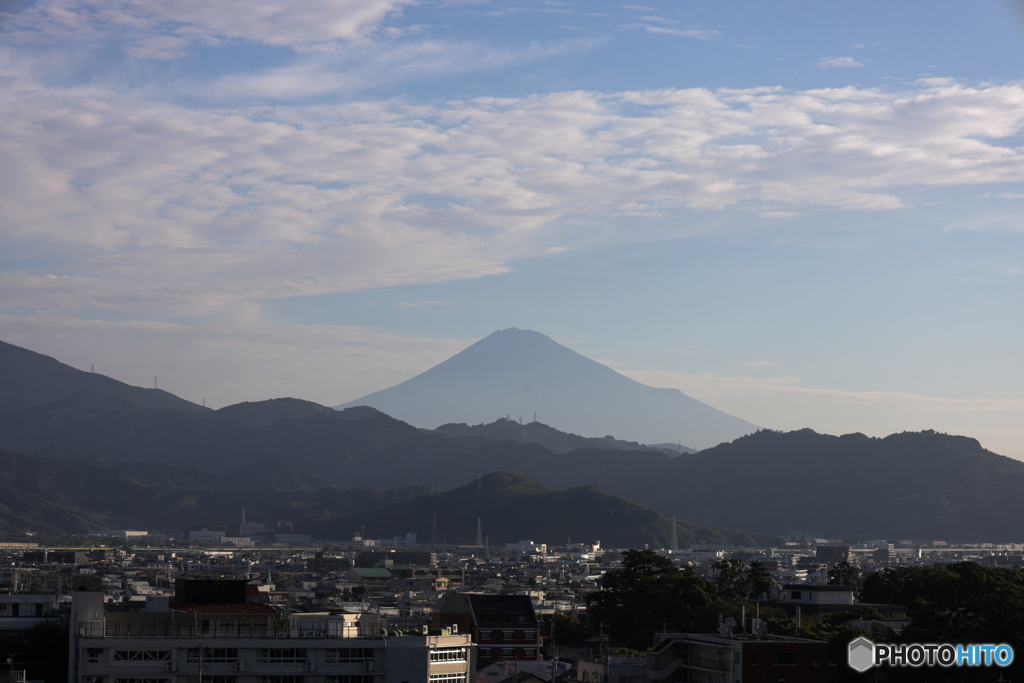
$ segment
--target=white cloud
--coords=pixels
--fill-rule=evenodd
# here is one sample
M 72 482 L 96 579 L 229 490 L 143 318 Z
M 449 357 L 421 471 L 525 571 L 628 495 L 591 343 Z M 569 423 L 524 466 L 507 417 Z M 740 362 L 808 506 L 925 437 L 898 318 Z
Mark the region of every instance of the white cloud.
M 649 33 L 680 36 L 684 37 L 695 38 L 702 40 L 714 40 L 720 33 L 715 30 L 683 29 L 675 29 L 658 26 L 654 26 L 647 24 L 625 24 L 620 27 L 624 29 L 643 29 Z M 648 16 L 644 19 L 650 19 Z
M 365 40 L 373 35 L 387 17 L 400 11 L 414 0 L 308 0 L 298 3 L 287 0 L 219 0 L 215 2 L 200 0 L 40 0 L 28 9 L 11 16 L 5 31 L 9 40 L 26 41 L 86 40 L 109 36 L 134 38 L 126 50 L 134 57 L 167 59 L 185 54 L 183 47 L 191 43 L 227 40 L 243 40 L 266 45 L 290 47 L 302 50 L 319 49 L 338 41 L 348 42 Z M 173 48 L 151 47 L 173 37 L 177 42 Z
M 851 57 L 831 57 L 821 59 L 816 66 L 823 68 L 861 68 L 865 66 L 865 64 Z
M 1024 87 L 1016 84 L 975 88 L 939 80 L 896 94 L 857 88 L 805 91 L 764 88 L 713 91 L 701 89 L 601 93 L 578 91 L 514 98 L 483 98 L 425 103 L 408 100 L 354 102 L 350 104 L 204 109 L 158 104 L 101 88 L 11 88 L 0 103 L 0 215 L 4 216 L 4 249 L 11 255 L 24 240 L 51 245 L 62 261 L 0 275 L 0 306 L 59 310 L 132 309 L 201 313 L 245 301 L 468 278 L 506 271 L 510 259 L 542 253 L 552 245 L 545 229 L 558 226 L 558 246 L 569 248 L 595 234 L 588 221 L 630 218 L 629 236 L 641 237 L 648 218 L 769 204 L 771 219 L 817 208 L 882 211 L 904 207 L 900 188 L 1022 182 L 1024 151 L 993 142 L 1024 128 Z M 411 194 L 452 199 L 433 209 L 405 200 Z
M 883 436 L 897 432 L 929 429 L 979 438 L 983 446 L 1003 455 L 1024 459 L 1024 447 L 1020 444 L 1018 426 L 1024 419 L 1024 399 L 959 399 L 888 391 L 858 391 L 808 387 L 797 377 L 724 377 L 711 373 L 689 373 L 666 371 L 620 371 L 624 375 L 651 386 L 676 388 L 693 397 L 764 427 L 787 430 L 809 427 L 831 434 L 860 432 L 873 436 Z

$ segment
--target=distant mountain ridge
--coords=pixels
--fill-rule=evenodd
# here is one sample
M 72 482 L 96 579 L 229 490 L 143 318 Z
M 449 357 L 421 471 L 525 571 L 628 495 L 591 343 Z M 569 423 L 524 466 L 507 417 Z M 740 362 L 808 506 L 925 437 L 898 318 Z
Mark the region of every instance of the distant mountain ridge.
M 214 482 L 214 477 L 234 477 L 253 487 L 268 479 L 308 491 L 323 485 L 362 490 L 400 487 L 445 490 L 463 485 L 468 477 L 490 472 L 513 470 L 553 489 L 576 490 L 595 483 L 601 491 L 623 497 L 660 514 L 695 523 L 767 533 L 798 531 L 830 538 L 899 539 L 1012 542 L 1024 537 L 1024 463 L 985 450 L 975 439 L 926 431 L 872 438 L 859 434 L 829 436 L 807 430 L 785 433 L 763 430 L 694 454 L 672 457 L 654 450 L 611 450 L 589 446 L 558 454 L 540 444 L 471 433 L 460 436 L 420 429 L 366 406 L 337 411 L 295 398 L 249 403 L 215 411 L 145 408 L 127 398 L 80 391 L 32 406 L 25 392 L 18 398 L 0 396 L 0 449 L 32 453 L 55 446 L 134 464 L 102 471 L 106 476 L 128 476 L 175 489 L 232 486 Z M 48 500 L 28 476 L 21 486 L 0 490 L 0 516 L 32 518 L 30 511 L 53 505 L 51 517 L 88 525 L 92 514 L 72 504 L 81 493 L 69 488 Z M 161 395 L 115 382 L 113 388 L 147 398 Z M 330 492 L 323 497 L 334 514 L 349 505 Z M 172 466 L 189 466 L 214 473 L 171 474 Z M 53 363 L 42 363 L 41 387 L 50 382 Z M 141 496 L 136 502 L 149 506 L 165 499 Z M 235 499 L 209 494 L 218 506 Z M 499 429 L 526 428 L 506 420 Z M 96 488 L 82 482 L 83 494 Z M 566 433 L 550 430 L 561 440 Z
M 537 413 L 543 422 L 563 431 L 593 437 L 611 434 L 619 438 L 643 443 L 680 441 L 700 450 L 755 431 L 757 426 L 693 399 L 678 390 L 648 387 L 561 345 L 541 333 L 511 328 L 493 333 L 445 361 L 400 384 L 341 405 L 337 409 L 366 405 L 419 427 L 433 429 L 447 423 L 488 423 L 502 416 L 529 416 Z
M 121 399 L 146 409 L 171 409 L 195 412 L 208 412 L 207 408 L 185 400 L 163 390 L 135 387 L 102 375 L 78 370 L 47 356 L 7 343 L 0 341 L 0 404 L 9 407 L 42 405 L 83 393 Z
M 317 538 L 343 540 L 361 526 L 372 536 L 386 538 L 415 531 L 428 543 L 434 517 L 438 514 L 439 544 L 442 537 L 453 543 L 472 543 L 477 516 L 487 518 L 488 536 L 496 545 L 532 536 L 558 544 L 570 535 L 579 540 L 603 539 L 606 547 L 664 546 L 671 539 L 670 522 L 654 512 L 591 486 L 564 491 L 553 490 L 517 473 L 487 474 L 465 486 L 443 493 L 432 493 L 424 487 L 389 490 L 288 487 L 280 481 L 282 473 L 299 474 L 281 463 L 262 463 L 249 474 L 251 488 L 238 487 L 248 477 L 246 472 L 220 476 L 182 467 L 152 463 L 126 463 L 55 451 L 30 456 L 0 452 L 0 465 L 6 476 L 0 487 L 0 532 L 17 536 L 29 530 L 47 533 L 83 533 L 109 528 L 138 527 L 176 532 L 197 524 L 235 532 L 244 506 L 249 520 L 262 522 L 271 530 L 286 519 L 289 531 L 314 534 Z M 678 522 L 677 539 L 684 545 L 695 542 L 727 543 L 751 546 L 779 542 L 775 537 Z
M 550 544 L 560 544 L 570 539 L 579 542 L 600 541 L 605 548 L 669 547 L 672 521 L 629 500 L 603 492 L 593 485 L 557 491 L 516 472 L 497 472 L 484 475 L 466 485 L 442 493 L 422 495 L 410 500 L 395 502 L 382 508 L 326 517 L 309 529 L 316 535 L 335 537 L 351 529 L 365 528 L 367 536 L 373 538 L 390 538 L 412 532 L 417 534 L 420 543 L 429 543 L 436 519 L 439 544 L 444 536 L 449 543 L 472 544 L 475 540 L 477 520 L 481 520 L 481 530 L 495 549 L 498 544 L 530 538 Z M 736 544 L 750 547 L 780 544 L 781 539 L 775 536 L 676 522 L 677 541 L 684 547 L 694 543 Z
M 481 436 L 494 439 L 511 439 L 519 443 L 536 443 L 559 455 L 582 448 L 590 448 L 603 450 L 638 451 L 657 451 L 679 453 L 679 448 L 674 444 L 662 444 L 671 448 L 662 448 L 616 439 L 610 435 L 600 438 L 590 438 L 564 432 L 537 421 L 523 424 L 507 418 L 501 418 L 489 424 L 472 425 L 451 423 L 442 425 L 433 431 L 447 434 L 451 436 Z M 696 452 L 684 447 L 684 452 Z

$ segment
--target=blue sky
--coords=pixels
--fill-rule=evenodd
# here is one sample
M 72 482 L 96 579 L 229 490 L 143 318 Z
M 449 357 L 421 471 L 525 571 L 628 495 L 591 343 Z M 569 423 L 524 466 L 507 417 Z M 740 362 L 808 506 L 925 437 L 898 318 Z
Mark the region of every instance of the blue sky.
M 994 451 L 1024 459 L 1024 289 L 1024 10 L 1019 2 L 515 2 L 368 0 L 44 0 L 0 5 L 0 338 L 136 383 L 152 382 L 210 406 L 289 395 L 334 405 L 405 380 L 500 327 L 534 328 L 646 384 L 674 387 L 761 426 L 879 434 L 927 428 L 974 436 Z

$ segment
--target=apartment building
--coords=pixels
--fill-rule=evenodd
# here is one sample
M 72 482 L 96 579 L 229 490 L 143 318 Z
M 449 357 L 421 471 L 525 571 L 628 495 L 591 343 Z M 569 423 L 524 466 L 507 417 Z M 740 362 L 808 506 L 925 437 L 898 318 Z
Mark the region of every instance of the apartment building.
M 69 683 L 304 683 L 470 683 L 471 672 L 475 671 L 475 648 L 469 635 L 434 629 L 421 634 L 387 634 L 374 615 L 342 614 L 293 614 L 283 619 L 268 605 L 240 602 L 222 604 L 169 602 L 150 598 L 144 608 L 125 611 L 104 604 L 104 594 L 82 581 L 72 593 Z M 227 592 L 238 594 L 237 586 L 226 585 L 239 582 L 224 582 Z M 200 593 L 209 594 L 209 584 Z

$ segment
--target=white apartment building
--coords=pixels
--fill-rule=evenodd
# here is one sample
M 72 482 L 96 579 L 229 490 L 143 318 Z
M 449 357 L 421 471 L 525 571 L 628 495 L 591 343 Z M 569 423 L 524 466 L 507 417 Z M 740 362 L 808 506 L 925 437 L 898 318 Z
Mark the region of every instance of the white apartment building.
M 440 630 L 417 635 L 384 635 L 374 620 L 360 620 L 360 615 L 292 614 L 286 626 L 268 606 L 255 604 L 181 605 L 151 600 L 145 611 L 116 612 L 104 605 L 102 592 L 79 588 L 72 593 L 69 683 L 471 683 L 475 669 L 475 647 L 469 635 Z

